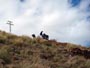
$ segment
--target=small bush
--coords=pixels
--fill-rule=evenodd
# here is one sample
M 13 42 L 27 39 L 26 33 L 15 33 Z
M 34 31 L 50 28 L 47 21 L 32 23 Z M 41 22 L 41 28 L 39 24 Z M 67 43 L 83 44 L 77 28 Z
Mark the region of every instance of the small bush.
M 6 64 L 10 63 L 10 56 L 9 51 L 9 47 L 4 45 L 0 50 L 0 59 L 3 59 L 4 60 Z
M 7 40 L 5 36 L 1 35 L 0 36 L 0 43 L 5 44 Z
M 89 68 L 90 66 L 90 60 L 87 60 L 85 64 L 86 68 Z

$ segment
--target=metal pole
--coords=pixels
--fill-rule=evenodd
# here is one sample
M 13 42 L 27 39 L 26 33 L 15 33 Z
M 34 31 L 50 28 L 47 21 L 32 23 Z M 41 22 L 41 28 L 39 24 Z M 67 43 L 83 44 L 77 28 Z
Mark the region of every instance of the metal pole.
M 11 23 L 10 25 L 10 34 L 11 32 Z
M 13 21 L 8 21 L 7 25 L 8 23 L 9 26 L 9 30 L 11 34 L 11 26 L 13 25 L 12 22 Z

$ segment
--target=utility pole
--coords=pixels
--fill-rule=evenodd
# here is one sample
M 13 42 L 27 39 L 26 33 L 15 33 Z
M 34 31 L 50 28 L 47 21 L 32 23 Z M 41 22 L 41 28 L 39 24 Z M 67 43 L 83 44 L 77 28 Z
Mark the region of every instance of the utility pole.
M 12 21 L 8 21 L 7 23 L 9 26 L 9 30 L 11 34 L 11 26 L 15 24 L 11 24 L 14 23 Z

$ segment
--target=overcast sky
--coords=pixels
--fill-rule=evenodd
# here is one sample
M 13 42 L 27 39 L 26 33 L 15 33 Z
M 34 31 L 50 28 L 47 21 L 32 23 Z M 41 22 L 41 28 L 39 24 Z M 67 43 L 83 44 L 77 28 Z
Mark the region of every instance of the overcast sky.
M 52 39 L 56 39 L 58 41 L 64 42 L 68 42 L 82 45 L 86 46 L 90 45 L 90 0 L 0 0 L 0 30 L 3 30 L 8 32 L 9 31 L 8 27 L 10 27 L 6 24 L 8 20 L 9 20 L 13 21 L 14 25 L 12 28 L 12 33 L 19 35 L 26 35 L 31 36 L 32 33 L 36 34 L 38 36 L 41 30 L 42 30 L 51 37 L 49 38 Z

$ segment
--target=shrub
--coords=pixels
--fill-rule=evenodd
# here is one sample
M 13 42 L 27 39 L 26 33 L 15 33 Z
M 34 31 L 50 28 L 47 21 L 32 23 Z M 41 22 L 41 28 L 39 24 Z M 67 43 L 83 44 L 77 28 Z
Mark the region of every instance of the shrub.
M 6 64 L 10 63 L 10 57 L 9 50 L 10 50 L 8 46 L 7 45 L 3 45 L 5 46 L 1 47 L 0 52 L 0 59 L 3 59 L 4 60 Z
M 90 60 L 87 60 L 85 64 L 86 68 L 89 68 L 90 66 Z
M 7 40 L 5 36 L 1 35 L 0 36 L 0 43 L 5 44 Z

